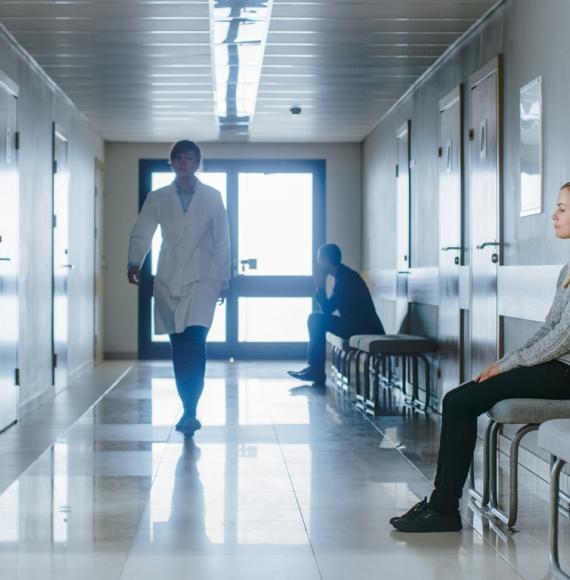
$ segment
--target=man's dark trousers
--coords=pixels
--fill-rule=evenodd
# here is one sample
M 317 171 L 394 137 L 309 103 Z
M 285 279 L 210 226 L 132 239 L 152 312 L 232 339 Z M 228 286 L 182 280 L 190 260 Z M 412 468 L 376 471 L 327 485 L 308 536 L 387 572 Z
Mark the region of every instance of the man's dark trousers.
M 374 325 L 366 324 L 360 325 L 339 316 L 321 313 L 312 313 L 308 319 L 309 340 L 308 357 L 308 361 L 309 365 L 313 371 L 319 374 L 324 374 L 325 370 L 326 354 L 326 333 L 330 332 L 342 338 L 347 339 L 354 335 L 361 334 L 384 334 L 383 328 L 379 328 Z

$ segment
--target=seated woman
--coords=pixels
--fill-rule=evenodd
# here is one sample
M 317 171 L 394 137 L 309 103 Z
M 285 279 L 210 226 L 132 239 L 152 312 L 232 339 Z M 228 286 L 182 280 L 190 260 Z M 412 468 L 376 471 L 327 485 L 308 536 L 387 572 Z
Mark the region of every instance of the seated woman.
M 513 398 L 570 399 L 570 273 L 568 263 L 561 271 L 554 300 L 545 322 L 523 346 L 494 363 L 475 378 L 451 391 L 444 397 L 439 454 L 433 493 L 400 517 L 391 518 L 390 523 L 398 530 L 404 532 L 443 532 L 460 530 L 462 526 L 459 511 L 459 502 L 472 460 L 477 434 L 477 417 L 491 409 L 499 401 Z M 570 182 L 562 186 L 558 196 L 556 209 L 553 215 L 555 234 L 559 239 L 570 239 Z

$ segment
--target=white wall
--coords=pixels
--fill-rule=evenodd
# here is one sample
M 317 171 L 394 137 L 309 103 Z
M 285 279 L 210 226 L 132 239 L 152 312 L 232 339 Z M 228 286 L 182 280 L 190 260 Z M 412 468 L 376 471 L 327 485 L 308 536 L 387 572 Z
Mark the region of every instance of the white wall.
M 138 171 L 139 159 L 167 159 L 170 144 L 106 143 L 105 200 L 105 258 L 104 351 L 113 356 L 134 356 L 137 350 L 138 316 L 137 290 L 126 282 L 126 270 L 128 235 L 138 212 Z M 346 263 L 355 268 L 360 269 L 361 253 L 361 145 L 356 144 L 228 144 L 207 143 L 202 145 L 204 158 L 247 159 L 257 158 L 306 159 L 324 159 L 327 163 L 326 179 L 327 185 L 326 209 L 327 213 L 326 225 L 327 241 L 339 244 L 343 250 Z
M 68 374 L 73 375 L 93 363 L 93 193 L 95 157 L 103 161 L 104 151 L 103 142 L 77 110 L 29 58 L 26 54 L 7 37 L 0 33 L 0 70 L 19 86 L 18 111 L 18 124 L 21 146 L 19 155 L 20 191 L 20 254 L 19 258 L 20 336 L 18 351 L 20 371 L 19 410 L 20 416 L 41 400 L 52 395 L 51 313 L 52 165 L 52 125 L 55 121 L 69 140 L 70 201 L 70 260 L 76 265 L 69 278 L 69 333 Z

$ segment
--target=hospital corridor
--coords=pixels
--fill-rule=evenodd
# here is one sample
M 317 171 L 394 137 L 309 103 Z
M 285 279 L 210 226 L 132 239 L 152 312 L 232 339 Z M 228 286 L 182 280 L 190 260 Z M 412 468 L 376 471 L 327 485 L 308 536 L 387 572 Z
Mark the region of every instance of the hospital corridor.
M 559 0 L 0 0 L 0 580 L 396 580 L 559 580 L 570 578 L 570 153 L 568 102 L 570 70 L 570 3 Z

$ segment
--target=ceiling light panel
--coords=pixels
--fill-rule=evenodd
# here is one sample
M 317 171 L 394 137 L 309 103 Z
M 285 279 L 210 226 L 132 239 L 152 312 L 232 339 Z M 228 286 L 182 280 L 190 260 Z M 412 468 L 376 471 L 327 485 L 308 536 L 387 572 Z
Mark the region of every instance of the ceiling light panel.
M 241 137 L 246 137 L 248 128 L 254 116 L 258 91 L 273 0 L 210 0 L 211 33 L 214 86 L 215 108 L 221 135 L 229 135 L 233 132 Z

